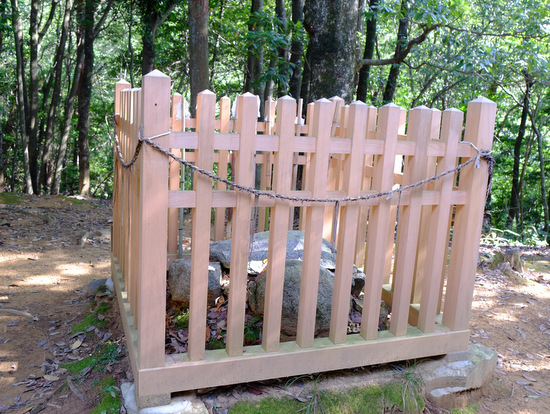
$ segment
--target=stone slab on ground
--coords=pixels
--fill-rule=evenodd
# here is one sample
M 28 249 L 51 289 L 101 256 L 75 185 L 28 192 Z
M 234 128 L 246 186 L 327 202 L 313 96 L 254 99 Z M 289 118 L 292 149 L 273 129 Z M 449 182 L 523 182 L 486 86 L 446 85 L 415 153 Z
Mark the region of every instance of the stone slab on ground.
M 423 380 L 426 392 L 426 397 L 433 403 L 439 407 L 447 409 L 454 408 L 463 408 L 479 399 L 482 395 L 482 388 L 490 381 L 497 363 L 497 353 L 492 349 L 480 344 L 471 344 L 466 352 L 450 354 L 439 360 L 427 361 L 419 365 L 418 370 Z
M 209 414 L 203 402 L 197 400 L 193 393 L 189 393 L 172 398 L 170 404 L 143 408 L 139 408 L 135 396 L 135 387 L 133 383 L 124 383 L 121 387 L 121 394 L 122 392 L 124 406 L 128 414 Z

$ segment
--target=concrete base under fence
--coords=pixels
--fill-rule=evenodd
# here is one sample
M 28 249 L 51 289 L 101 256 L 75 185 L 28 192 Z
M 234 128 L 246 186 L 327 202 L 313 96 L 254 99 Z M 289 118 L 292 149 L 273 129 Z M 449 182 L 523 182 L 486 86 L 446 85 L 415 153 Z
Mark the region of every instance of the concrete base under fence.
M 497 360 L 497 355 L 495 351 L 482 345 L 473 344 L 464 352 L 451 353 L 441 358 L 429 359 L 410 365 L 409 370 L 413 370 L 422 378 L 426 399 L 441 408 L 447 409 L 464 407 L 477 401 L 483 394 L 483 388 L 490 382 Z M 179 414 L 209 413 L 205 405 L 194 392 L 187 392 L 171 399 L 166 395 L 153 396 L 136 402 L 134 385 L 127 383 L 122 386 L 124 404 L 129 414 L 150 414 L 154 413 Z M 347 370 L 325 373 L 318 385 L 320 389 L 344 392 L 350 389 L 383 384 L 396 381 L 396 369 L 383 365 L 379 370 L 364 372 Z M 268 381 L 261 384 L 261 395 L 242 393 L 242 388 L 235 393 L 232 386 L 216 388 L 205 397 L 205 401 L 214 400 L 217 407 L 226 408 L 237 402 L 235 395 L 240 394 L 242 399 L 257 400 L 268 397 L 282 398 L 293 392 L 277 383 L 271 388 Z
M 123 397 L 125 409 L 128 414 L 208 414 L 206 407 L 202 401 L 198 400 L 192 391 L 174 398 L 170 398 L 170 395 L 165 395 L 141 397 L 139 400 L 136 400 L 134 383 L 126 383 L 121 385 L 121 390 Z

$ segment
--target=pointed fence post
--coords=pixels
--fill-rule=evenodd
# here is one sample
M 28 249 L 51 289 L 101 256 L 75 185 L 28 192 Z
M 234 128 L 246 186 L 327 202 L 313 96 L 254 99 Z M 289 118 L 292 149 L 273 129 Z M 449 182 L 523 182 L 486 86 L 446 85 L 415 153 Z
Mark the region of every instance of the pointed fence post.
M 193 179 L 193 184 L 196 197 L 196 206 L 193 210 L 192 227 L 191 277 L 188 354 L 191 361 L 204 359 L 209 268 L 210 227 L 211 219 L 212 191 L 212 179 L 195 171 Z M 198 134 L 198 148 L 196 152 L 196 158 L 195 165 L 204 170 L 213 171 L 213 147 L 216 95 L 209 91 L 204 91 L 198 94 L 197 103 L 196 130 Z
M 452 330 L 468 330 L 478 256 L 488 177 L 488 164 L 484 161 L 480 161 L 480 165 L 477 169 L 473 163 L 460 170 L 459 179 L 459 190 L 467 191 L 466 204 L 456 206 L 448 276 L 443 315 L 443 324 Z M 464 140 L 472 143 L 480 150 L 491 150 L 492 146 L 497 104 L 485 98 L 478 98 L 468 104 Z
M 165 362 L 164 351 L 165 335 L 166 291 L 168 196 L 168 180 L 169 164 L 168 157 L 145 143 L 140 156 L 141 171 L 140 184 L 140 197 L 141 213 L 139 221 L 140 232 L 139 239 L 139 258 L 133 258 L 139 260 L 138 305 L 138 365 L 140 369 L 163 367 Z M 143 133 L 145 138 L 169 132 L 170 124 L 170 78 L 156 70 L 142 77 L 142 95 Z

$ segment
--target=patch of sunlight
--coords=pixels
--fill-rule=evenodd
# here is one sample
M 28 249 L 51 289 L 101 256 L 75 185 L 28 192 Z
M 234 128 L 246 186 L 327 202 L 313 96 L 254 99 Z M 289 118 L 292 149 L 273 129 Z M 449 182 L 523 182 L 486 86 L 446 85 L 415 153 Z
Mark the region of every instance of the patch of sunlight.
M 62 275 L 71 276 L 77 276 L 86 275 L 90 273 L 90 267 L 83 264 L 65 264 L 63 265 L 57 266 L 57 268 L 60 272 Z
M 18 362 L 16 361 L 1 361 L 0 364 L 0 372 L 4 372 L 7 373 L 11 371 L 17 371 L 18 367 Z
M 60 279 L 58 276 L 44 275 L 39 275 L 37 276 L 31 276 L 25 277 L 25 279 L 21 282 L 17 282 L 20 284 L 33 286 L 34 285 L 43 285 L 41 286 L 50 285 L 56 285 L 60 283 Z

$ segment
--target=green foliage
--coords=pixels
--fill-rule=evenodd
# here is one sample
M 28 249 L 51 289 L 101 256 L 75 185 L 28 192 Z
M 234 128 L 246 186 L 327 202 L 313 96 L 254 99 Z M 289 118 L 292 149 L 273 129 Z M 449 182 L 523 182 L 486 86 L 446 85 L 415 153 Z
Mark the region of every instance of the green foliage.
M 72 327 L 72 333 L 82 332 L 86 331 L 86 329 L 92 326 L 95 326 L 99 328 L 104 328 L 106 325 L 106 320 L 104 319 L 102 320 L 98 318 L 98 315 L 102 315 L 107 312 L 111 305 L 107 302 L 103 302 L 96 306 L 95 305 L 92 307 L 93 313 L 88 313 L 85 317 L 80 323 L 76 324 Z
M 311 389 L 304 390 L 304 395 L 295 399 L 287 398 L 277 399 L 269 397 L 257 402 L 242 401 L 236 404 L 228 411 L 232 414 L 249 414 L 272 413 L 282 414 L 291 413 L 314 413 L 337 414 L 373 413 L 393 412 L 418 413 L 424 411 L 425 403 L 420 393 L 407 394 L 406 387 L 403 383 L 390 383 L 382 386 L 374 385 L 363 388 L 352 389 L 345 392 L 323 391 L 319 390 L 318 377 L 309 384 Z M 291 382 L 311 377 L 308 376 L 298 377 Z
M 99 405 L 94 408 L 89 414 L 115 414 L 119 413 L 122 407 L 120 389 L 117 387 L 115 378 L 111 376 L 107 376 L 95 385 L 95 389 L 97 390 L 100 401 Z
M 77 379 L 81 381 L 85 380 L 90 372 L 94 370 L 98 372 L 103 372 L 108 367 L 123 357 L 122 350 L 119 344 L 112 342 L 106 342 L 97 352 L 81 360 L 73 362 L 68 364 L 64 364 L 62 367 L 67 369 L 71 373 L 77 375 Z
M 428 28 L 433 29 L 422 42 L 415 45 L 401 64 L 394 103 L 406 108 L 421 105 L 443 109 L 454 107 L 466 112 L 467 102 L 480 96 L 486 96 L 498 104 L 493 154 L 496 160 L 492 194 L 487 207 L 491 214 L 491 228 L 517 232 L 522 237 L 516 238 L 497 231 L 496 236 L 511 241 L 537 245 L 545 241 L 549 218 L 544 216 L 541 174 L 550 175 L 548 138 L 550 131 L 550 56 L 548 46 L 550 38 L 550 9 L 546 0 L 522 0 L 510 3 L 505 1 L 423 0 L 409 1 L 405 12 L 401 0 L 381 0 L 376 11 L 366 7 L 364 19 L 377 18 L 376 59 L 390 58 L 394 56 L 399 19 L 407 17 L 409 25 L 408 42 L 417 39 Z M 286 2 L 286 29 L 282 31 L 273 0 L 265 1 L 263 11 L 250 14 L 250 2 L 242 0 L 211 0 L 209 13 L 210 87 L 219 97 L 226 95 L 233 99 L 242 92 L 248 50 L 263 51 L 264 66 L 255 81 L 259 83 L 274 82 L 284 94 L 294 68 L 287 58 L 293 41 L 299 41 L 307 49 L 308 36 L 302 23 L 292 23 L 290 2 Z M 95 62 L 90 118 L 90 157 L 91 191 L 95 197 L 110 198 L 112 194 L 113 136 L 112 116 L 114 83 L 121 78 L 131 81 L 134 88 L 139 86 L 143 40 L 152 34 L 147 12 L 163 15 L 173 3 L 167 0 L 158 2 L 148 0 L 140 2 L 115 2 L 94 44 Z M 24 191 L 23 156 L 17 110 L 14 41 L 11 26 L 11 4 L 0 3 L 0 31 L 2 35 L 2 63 L 0 70 L 0 131 L 2 135 L 3 168 L 7 189 L 19 194 Z M 182 93 L 189 101 L 189 68 L 193 64 L 186 47 L 189 31 L 187 1 L 178 2 L 155 32 L 156 68 L 172 77 L 173 91 Z M 39 120 L 45 120 L 51 99 L 51 86 L 55 50 L 58 45 L 63 4 L 59 4 L 51 25 L 43 34 L 39 59 Z M 519 222 L 510 222 L 508 216 L 514 160 L 513 151 L 519 131 L 526 73 L 533 79 L 530 106 L 532 118 L 528 118 L 523 142 L 520 149 L 521 210 Z M 64 62 L 60 104 L 57 109 L 52 151 L 54 158 L 60 144 L 65 98 L 70 89 L 80 22 L 75 8 Z M 78 151 L 75 113 L 62 171 L 61 192 L 71 196 L 78 192 Z M 387 81 L 390 65 L 370 66 L 368 102 L 379 106 Z M 22 18 L 25 76 L 29 76 L 29 19 Z M 534 126 L 542 135 L 542 155 L 545 165 L 540 164 Z M 39 14 L 43 25 L 53 3 L 41 3 Z M 19 16 L 29 16 L 30 0 L 20 0 Z M 357 49 L 364 47 L 365 33 L 358 33 Z M 186 172 L 185 189 L 191 189 L 190 173 Z M 285 57 L 279 56 L 280 48 L 286 52 Z

